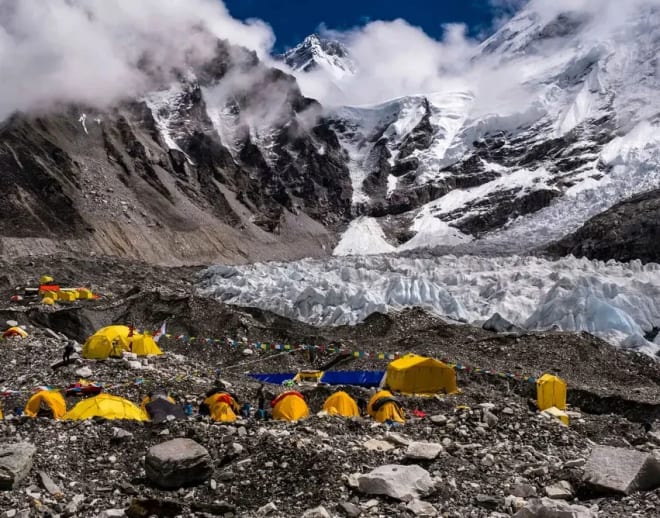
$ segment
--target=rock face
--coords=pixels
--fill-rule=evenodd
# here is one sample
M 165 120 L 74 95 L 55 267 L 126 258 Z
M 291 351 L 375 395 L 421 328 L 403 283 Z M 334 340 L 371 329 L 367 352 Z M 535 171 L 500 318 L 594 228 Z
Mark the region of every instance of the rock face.
M 0 490 L 10 490 L 15 488 L 28 474 L 32 467 L 33 460 L 36 453 L 36 447 L 29 443 L 10 444 L 0 445 Z
M 155 485 L 167 489 L 174 489 L 185 486 L 195 485 L 208 479 L 212 473 L 212 467 L 210 455 L 206 449 L 191 439 L 176 439 L 154 446 L 148 452 L 145 459 L 145 468 L 147 476 Z
M 498 313 L 494 313 L 482 326 L 484 330 L 496 332 L 516 332 L 521 330 L 519 328 L 504 318 Z
M 584 467 L 584 481 L 598 491 L 618 493 L 628 495 L 635 491 L 651 489 L 660 486 L 660 462 L 650 454 L 634 450 L 604 446 L 598 446 L 593 449 L 590 457 Z
M 252 52 L 218 41 L 214 59 L 165 87 L 155 80 L 151 94 L 102 111 L 79 107 L 38 115 L 15 115 L 0 126 L 0 176 L 6 189 L 0 226 L 0 245 L 11 241 L 12 254 L 24 255 L 23 238 L 43 239 L 50 252 L 82 246 L 89 251 L 169 264 L 211 262 L 223 259 L 285 258 L 295 247 L 300 255 L 320 255 L 331 240 L 332 229 L 350 217 L 351 184 L 342 153 L 334 133 L 318 121 L 319 104 L 302 95 L 294 78 L 262 64 Z M 228 96 L 221 93 L 235 74 L 246 74 L 244 85 Z M 257 114 L 267 106 L 268 117 Z
M 514 514 L 515 518 L 595 518 L 598 516 L 587 507 L 580 505 L 572 505 L 562 501 L 552 500 L 548 498 L 530 500 L 523 509 Z
M 554 256 L 573 255 L 592 259 L 605 260 L 614 259 L 622 262 L 638 259 L 644 262 L 660 262 L 660 188 L 633 197 L 617 204 L 608 210 L 593 217 L 574 233 L 548 246 L 545 250 Z
M 358 478 L 358 486 L 361 491 L 368 494 L 381 495 L 386 495 L 398 500 L 409 501 L 417 498 L 431 491 L 434 485 L 429 473 L 424 469 L 416 465 L 405 466 L 401 465 L 384 465 Z

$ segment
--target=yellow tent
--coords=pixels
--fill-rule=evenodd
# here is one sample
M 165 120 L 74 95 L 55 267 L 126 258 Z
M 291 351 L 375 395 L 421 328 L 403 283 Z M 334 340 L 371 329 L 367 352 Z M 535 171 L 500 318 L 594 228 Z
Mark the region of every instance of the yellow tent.
M 322 409 L 331 415 L 338 415 L 346 417 L 356 417 L 360 415 L 359 409 L 357 404 L 353 398 L 350 395 L 343 391 L 339 391 L 331 395 L 325 402 Z
M 537 380 L 537 404 L 539 409 L 543 411 L 551 407 L 555 407 L 560 410 L 566 410 L 566 391 L 567 385 L 562 379 L 554 375 L 549 374 L 545 374 Z
M 373 395 L 368 404 L 367 409 L 368 414 L 378 422 L 393 421 L 405 423 L 404 413 L 402 407 L 389 391 L 383 390 Z
M 28 401 L 24 410 L 24 414 L 30 417 L 37 417 L 43 406 L 52 413 L 53 418 L 58 419 L 63 418 L 66 413 L 66 403 L 61 393 L 57 391 L 41 390 L 32 396 Z
M 99 417 L 111 420 L 120 419 L 142 421 L 148 421 L 148 416 L 138 406 L 127 400 L 119 397 L 103 393 L 81 401 L 70 410 L 64 417 L 64 419 L 73 420 L 84 420 Z
M 48 275 L 42 275 L 40 278 L 39 283 L 40 281 L 40 285 L 44 285 L 50 283 L 54 281 L 53 277 Z
M 151 355 L 160 355 L 162 352 L 157 345 L 151 336 L 139 334 L 134 332 L 130 337 L 131 331 L 129 327 L 120 325 L 114 325 L 102 328 L 93 335 L 87 339 L 83 347 L 83 357 L 89 359 L 105 359 L 109 357 L 120 357 L 123 351 L 130 351 L 140 356 Z
M 14 326 L 9 328 L 1 335 L 5 338 L 13 338 L 15 337 L 24 338 L 28 336 L 28 333 L 23 329 L 22 328 L 17 326 Z
M 0 420 L 4 419 L 2 408 L 0 405 Z
M 230 394 L 224 392 L 220 392 L 212 395 L 205 399 L 204 404 L 208 405 L 210 416 L 214 421 L 223 422 L 235 422 L 240 408 L 238 404 Z
M 272 416 L 274 420 L 296 421 L 305 418 L 309 416 L 309 409 L 307 404 L 304 399 L 303 395 L 296 391 L 289 391 L 281 394 L 271 402 L 272 409 Z
M 409 354 L 397 360 L 393 361 L 388 365 L 385 384 L 389 389 L 408 394 L 431 394 L 442 392 L 448 394 L 457 393 L 456 374 L 453 368 L 435 359 Z

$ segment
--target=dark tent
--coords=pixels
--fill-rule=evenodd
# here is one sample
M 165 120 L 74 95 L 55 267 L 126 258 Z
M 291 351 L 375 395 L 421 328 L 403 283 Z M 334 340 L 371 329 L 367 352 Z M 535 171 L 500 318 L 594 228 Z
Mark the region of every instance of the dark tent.
M 177 419 L 184 419 L 187 417 L 182 407 L 162 398 L 157 398 L 145 406 L 148 415 L 151 420 L 156 423 L 160 423 L 166 421 L 168 415 L 172 415 Z

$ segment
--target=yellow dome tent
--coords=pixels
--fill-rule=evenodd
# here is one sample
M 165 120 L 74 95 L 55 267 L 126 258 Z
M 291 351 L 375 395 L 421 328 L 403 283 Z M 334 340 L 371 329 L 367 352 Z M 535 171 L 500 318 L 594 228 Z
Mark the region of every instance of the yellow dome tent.
M 237 413 L 241 410 L 235 399 L 229 394 L 225 392 L 218 392 L 206 398 L 203 403 L 208 406 L 211 419 L 218 422 L 233 422 L 237 420 Z
M 28 401 L 24 410 L 24 414 L 30 417 L 37 417 L 42 407 L 46 407 L 46 410 L 50 411 L 54 419 L 60 419 L 64 417 L 66 413 L 66 403 L 63 396 L 59 391 L 41 390 L 32 396 Z
M 434 394 L 440 392 L 451 394 L 457 392 L 456 374 L 453 368 L 438 360 L 413 354 L 410 354 L 393 361 L 388 365 L 385 382 L 385 386 L 389 389 L 407 394 Z
M 54 279 L 52 276 L 46 275 L 42 275 L 40 278 L 39 283 L 40 281 L 40 285 L 45 285 L 54 281 Z
M 542 411 L 552 407 L 562 410 L 566 410 L 566 392 L 567 384 L 560 378 L 551 374 L 545 374 L 537 380 L 537 406 Z
M 0 420 L 4 419 L 2 408 L 0 405 Z
M 357 403 L 350 395 L 343 391 L 339 391 L 328 397 L 323 406 L 323 410 L 327 412 L 330 415 L 337 415 L 347 417 L 356 417 L 360 415 L 359 409 Z
M 22 327 L 14 326 L 7 329 L 2 335 L 3 338 L 24 338 L 28 336 L 28 334 Z
M 383 390 L 373 395 L 368 404 L 367 409 L 368 414 L 378 422 L 393 421 L 401 423 L 405 423 L 404 411 L 399 403 L 389 391 Z
M 145 335 L 133 332 L 132 337 L 130 327 L 121 325 L 114 325 L 105 327 L 99 330 L 93 335 L 88 338 L 83 347 L 82 353 L 84 358 L 91 359 L 106 359 L 109 357 L 121 357 L 122 352 L 127 351 L 133 352 L 139 356 L 154 355 L 161 355 L 162 351 L 158 347 L 156 343 L 150 335 Z
M 64 417 L 64 419 L 71 420 L 84 420 L 99 417 L 111 420 L 118 420 L 122 419 L 126 420 L 147 421 L 148 417 L 140 408 L 131 402 L 120 397 L 102 393 L 96 396 L 81 401 L 70 410 Z
M 274 420 L 296 421 L 305 418 L 309 416 L 309 409 L 302 394 L 296 391 L 289 391 L 281 394 L 271 402 L 272 409 L 272 416 Z

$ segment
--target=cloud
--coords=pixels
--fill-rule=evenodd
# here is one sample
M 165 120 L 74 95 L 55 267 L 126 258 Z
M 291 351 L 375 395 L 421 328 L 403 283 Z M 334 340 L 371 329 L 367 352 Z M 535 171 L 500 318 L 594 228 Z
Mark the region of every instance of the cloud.
M 272 30 L 262 21 L 241 22 L 232 18 L 220 0 L 47 0 L 0 0 L 0 121 L 15 111 L 47 109 L 57 103 L 79 103 L 102 106 L 139 94 L 150 86 L 154 74 L 167 74 L 173 69 L 203 62 L 212 56 L 215 38 L 227 39 L 232 43 L 250 48 L 263 57 L 269 53 L 274 39 Z
M 495 13 L 510 18 L 513 14 L 524 17 L 512 22 L 513 31 L 522 30 L 515 41 L 511 41 L 511 34 L 501 33 L 502 54 L 481 52 L 482 42 L 469 38 L 464 25 L 447 25 L 441 38 L 435 39 L 403 20 L 390 22 L 376 21 L 347 32 L 326 31 L 323 35 L 343 41 L 357 66 L 355 75 L 336 79 L 321 70 L 308 74 L 297 74 L 304 93 L 320 99 L 324 105 L 355 105 L 374 104 L 405 95 L 461 91 L 470 93 L 474 96 L 473 115 L 527 111 L 532 103 L 545 103 L 549 86 L 541 81 L 562 73 L 562 68 L 571 66 L 570 60 L 581 55 L 611 52 L 610 43 L 636 29 L 630 23 L 639 23 L 639 8 L 660 7 L 659 0 L 501 0 L 490 0 Z M 557 19 L 559 14 L 573 13 L 569 19 Z

